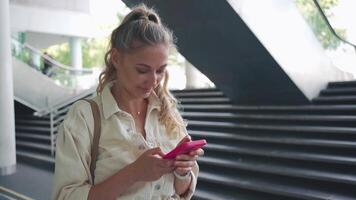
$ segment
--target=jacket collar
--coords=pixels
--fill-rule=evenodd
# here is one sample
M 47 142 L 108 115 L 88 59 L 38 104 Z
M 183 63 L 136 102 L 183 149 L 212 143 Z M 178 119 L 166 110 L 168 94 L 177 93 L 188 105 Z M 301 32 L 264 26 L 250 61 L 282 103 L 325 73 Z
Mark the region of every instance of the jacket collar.
M 103 110 L 103 114 L 105 119 L 107 119 L 117 112 L 121 113 L 126 111 L 121 110 L 118 105 L 116 101 L 111 92 L 111 86 L 112 88 L 114 82 L 109 82 L 104 88 L 101 94 L 101 98 Z M 148 98 L 148 114 L 151 110 L 156 109 L 160 110 L 161 103 L 156 93 L 153 91 Z

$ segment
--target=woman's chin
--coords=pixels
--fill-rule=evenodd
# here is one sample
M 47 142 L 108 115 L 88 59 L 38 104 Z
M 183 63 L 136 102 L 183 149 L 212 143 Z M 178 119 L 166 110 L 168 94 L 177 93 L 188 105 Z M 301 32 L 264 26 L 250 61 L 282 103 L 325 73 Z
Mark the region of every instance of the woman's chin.
M 151 92 L 141 92 L 143 93 L 139 92 L 141 93 L 136 93 L 136 97 L 139 98 L 148 98 L 150 96 Z
M 148 92 L 147 92 L 143 94 L 143 98 L 148 98 L 150 96 L 151 92 L 152 91 Z

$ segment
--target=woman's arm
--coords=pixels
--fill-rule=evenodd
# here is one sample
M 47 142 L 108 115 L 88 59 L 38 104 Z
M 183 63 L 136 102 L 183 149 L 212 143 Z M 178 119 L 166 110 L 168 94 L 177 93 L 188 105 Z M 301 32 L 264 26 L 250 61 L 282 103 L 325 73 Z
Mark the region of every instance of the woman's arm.
M 198 157 L 203 155 L 204 153 L 203 149 L 199 149 L 192 151 L 187 154 L 178 155 L 176 158 L 174 163 L 175 169 L 174 173 L 175 173 L 174 187 L 177 194 L 183 198 L 186 199 L 190 199 L 195 189 L 199 169 L 198 165 L 196 161 Z M 190 136 L 186 136 L 180 141 L 178 145 L 185 142 L 190 141 Z M 180 176 L 184 176 L 188 176 L 184 178 L 178 178 L 177 175 Z
M 104 181 L 98 184 L 91 187 L 89 192 L 88 199 L 89 200 L 106 199 L 108 200 L 115 199 L 121 194 L 124 192 L 135 183 L 139 181 L 139 177 L 137 175 L 136 170 L 133 164 L 130 164 L 122 169 L 112 176 Z
M 176 193 L 177 194 L 181 196 L 182 195 L 187 192 L 190 186 L 192 181 L 192 178 L 191 173 L 186 179 L 182 179 L 182 180 L 176 177 L 175 177 L 174 181 L 174 185 Z M 190 173 L 189 171 L 188 173 Z
M 163 175 L 172 172 L 174 168 L 172 161 L 160 159 L 163 154 L 159 148 L 154 148 L 149 150 L 144 153 L 133 163 L 125 167 L 109 178 L 102 182 L 96 185 L 91 187 L 88 198 L 88 200 L 99 200 L 103 199 L 110 200 L 115 199 L 123 193 L 130 187 L 135 183 L 139 181 L 144 181 L 148 182 L 153 181 L 159 179 Z

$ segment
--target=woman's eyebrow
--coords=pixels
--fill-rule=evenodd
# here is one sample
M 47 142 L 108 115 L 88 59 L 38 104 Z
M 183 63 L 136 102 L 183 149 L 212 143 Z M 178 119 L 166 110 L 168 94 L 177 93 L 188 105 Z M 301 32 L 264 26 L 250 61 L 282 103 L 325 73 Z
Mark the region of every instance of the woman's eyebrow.
M 149 69 L 154 68 L 149 65 L 141 63 L 139 63 L 135 65 L 146 67 L 147 68 L 151 68 Z M 161 66 L 158 68 L 163 68 L 167 66 L 167 64 L 165 64 Z

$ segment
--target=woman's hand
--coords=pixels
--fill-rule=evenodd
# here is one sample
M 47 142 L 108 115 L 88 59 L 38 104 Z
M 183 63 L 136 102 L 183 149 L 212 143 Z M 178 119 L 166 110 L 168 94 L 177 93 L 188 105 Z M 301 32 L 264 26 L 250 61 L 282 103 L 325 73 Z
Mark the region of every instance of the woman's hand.
M 199 149 L 191 151 L 187 154 L 183 154 L 179 155 L 176 157 L 174 162 L 175 172 L 176 173 L 182 176 L 183 176 L 190 172 L 195 164 L 195 162 L 199 156 L 205 155 L 204 154 L 204 150 L 200 148 Z M 179 142 L 177 146 L 185 142 L 191 141 L 191 140 L 190 136 L 186 136 Z
M 163 175 L 169 173 L 171 173 L 174 169 L 173 162 L 172 160 L 168 160 L 162 159 L 163 154 L 164 155 L 159 147 L 151 149 L 150 149 L 145 152 L 132 164 L 135 169 L 138 182 L 139 181 L 154 181 L 158 179 Z

